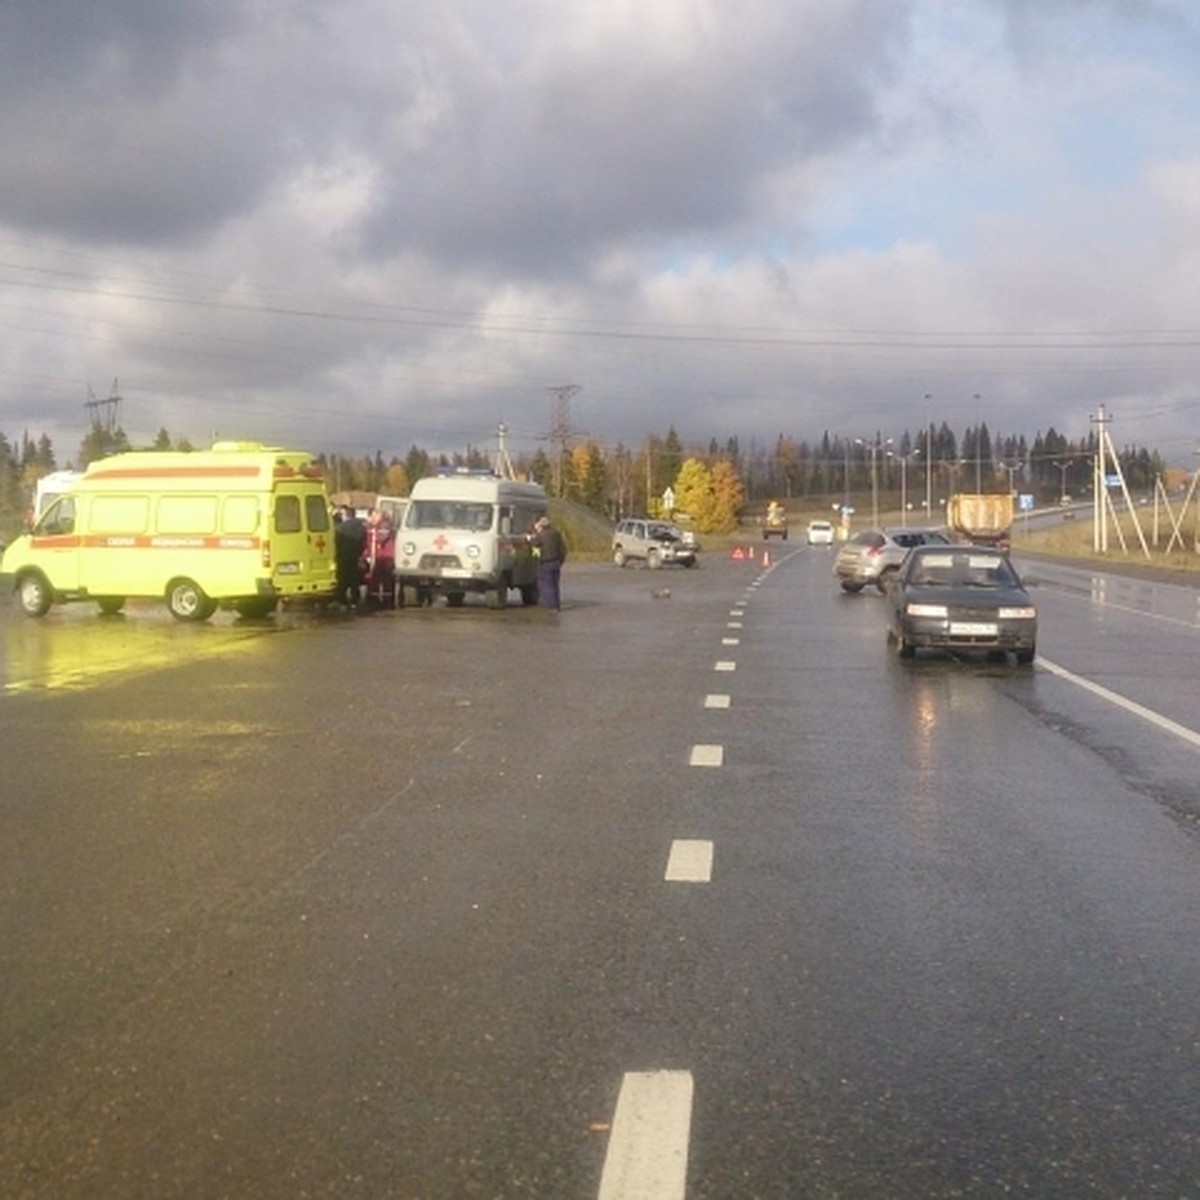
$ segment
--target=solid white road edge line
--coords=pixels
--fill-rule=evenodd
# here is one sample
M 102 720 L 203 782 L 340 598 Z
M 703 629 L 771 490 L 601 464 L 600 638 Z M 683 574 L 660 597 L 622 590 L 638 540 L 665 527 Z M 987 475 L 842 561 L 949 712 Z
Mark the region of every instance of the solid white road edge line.
M 690 1071 L 659 1071 L 625 1074 L 618 1098 L 597 1200 L 684 1200 L 694 1083 Z
M 664 877 L 665 881 L 674 882 L 706 883 L 711 882 L 714 850 L 714 842 L 707 840 L 676 839 L 672 844 Z
M 1101 685 L 1075 674 L 1063 667 L 1039 656 L 1037 665 L 1053 674 L 1088 691 L 1129 712 L 1140 717 L 1161 729 L 1195 746 L 1200 748 L 1200 734 L 1164 716 Z

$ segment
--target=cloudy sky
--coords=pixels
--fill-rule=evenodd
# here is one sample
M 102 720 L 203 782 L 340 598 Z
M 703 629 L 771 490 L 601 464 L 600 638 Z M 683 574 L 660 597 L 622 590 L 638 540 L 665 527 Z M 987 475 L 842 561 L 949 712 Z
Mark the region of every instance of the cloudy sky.
M 1142 444 L 1193 467 L 1200 428 L 1200 9 L 1192 0 L 177 0 L 29 0 L 0 10 L 0 432 L 50 434 L 62 462 L 76 453 L 96 400 L 121 395 L 120 422 L 136 444 L 163 428 L 203 445 L 214 433 L 349 454 L 491 447 L 503 421 L 513 450 L 532 449 L 551 429 L 554 389 L 574 386 L 569 420 L 578 435 L 633 446 L 673 424 L 685 442 L 897 436 L 931 418 L 958 431 L 983 419 L 994 435 L 1055 430 L 1083 439 L 1104 404 L 1117 445 Z

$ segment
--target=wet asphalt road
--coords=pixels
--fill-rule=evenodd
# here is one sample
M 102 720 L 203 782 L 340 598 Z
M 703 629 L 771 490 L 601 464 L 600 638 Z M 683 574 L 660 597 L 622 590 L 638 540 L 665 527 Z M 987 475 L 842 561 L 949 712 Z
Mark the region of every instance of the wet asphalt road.
M 0 612 L 0 1195 L 7 1197 L 672 1197 L 1198 1196 L 1200 1188 L 1200 730 L 1198 593 L 1036 564 L 1041 660 L 1034 669 L 934 658 L 895 662 L 884 647 L 882 597 L 837 592 L 826 551 L 773 543 L 774 566 L 712 558 L 695 571 L 620 571 L 602 564 L 567 567 L 565 613 L 465 609 L 182 627 L 150 608 L 113 620 L 61 609 L 41 623 Z M 674 1112 L 624 1162 L 614 1115 L 624 1082 L 644 1077 L 688 1083 Z M 676 841 L 710 845 L 707 882 L 664 878 Z

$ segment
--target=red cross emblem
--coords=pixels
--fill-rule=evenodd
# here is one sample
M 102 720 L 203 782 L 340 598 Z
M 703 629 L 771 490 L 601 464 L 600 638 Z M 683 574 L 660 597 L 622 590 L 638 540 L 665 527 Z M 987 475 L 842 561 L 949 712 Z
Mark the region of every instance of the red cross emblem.
M 437 537 L 433 541 L 434 547 L 440 551 L 445 550 L 449 544 L 449 541 L 444 534 L 439 533 Z

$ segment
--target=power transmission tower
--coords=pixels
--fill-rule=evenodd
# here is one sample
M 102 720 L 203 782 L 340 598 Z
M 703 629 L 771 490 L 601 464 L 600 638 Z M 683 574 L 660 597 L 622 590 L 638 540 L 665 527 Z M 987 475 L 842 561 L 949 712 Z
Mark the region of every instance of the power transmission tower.
M 119 393 L 119 380 L 114 378 L 109 397 L 101 399 L 97 398 L 89 385 L 89 399 L 83 407 L 91 411 L 91 427 L 101 429 L 107 434 L 112 434 L 120 425 L 119 415 L 122 398 Z
M 561 499 L 564 491 L 564 472 L 566 452 L 573 433 L 570 424 L 570 399 L 581 390 L 579 385 L 569 384 L 550 387 L 547 390 L 552 398 L 552 415 L 549 439 L 554 450 L 553 463 L 554 478 L 553 482 L 555 495 Z

